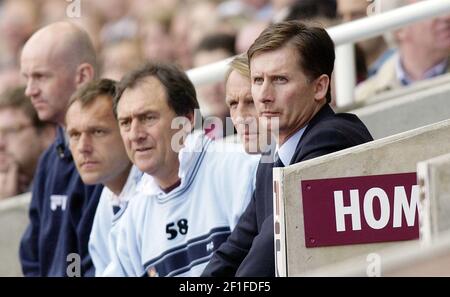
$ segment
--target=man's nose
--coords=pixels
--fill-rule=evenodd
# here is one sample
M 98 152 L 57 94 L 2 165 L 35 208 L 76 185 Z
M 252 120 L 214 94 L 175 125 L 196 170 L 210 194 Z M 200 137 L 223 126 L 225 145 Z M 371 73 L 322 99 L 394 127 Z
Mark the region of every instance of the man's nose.
M 129 140 L 135 142 L 139 141 L 145 138 L 145 135 L 144 130 L 142 126 L 142 124 L 140 124 L 138 120 L 133 120 L 131 123 L 131 125 L 129 133 Z
M 35 83 L 30 79 L 29 78 L 26 85 L 25 94 L 28 97 L 36 96 L 39 92 L 39 90 Z
M 84 154 L 88 154 L 92 152 L 92 145 L 90 136 L 84 133 L 82 133 L 79 139 L 77 148 L 80 153 Z
M 266 80 L 260 85 L 259 89 L 258 87 L 259 91 L 254 95 L 258 98 L 254 98 L 257 99 L 255 100 L 261 103 L 269 103 L 274 101 L 274 94 L 272 85 Z

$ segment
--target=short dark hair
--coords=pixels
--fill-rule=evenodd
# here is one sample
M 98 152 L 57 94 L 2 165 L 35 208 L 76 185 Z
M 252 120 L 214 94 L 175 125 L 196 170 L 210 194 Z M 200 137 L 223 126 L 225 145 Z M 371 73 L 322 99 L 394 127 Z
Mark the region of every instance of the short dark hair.
M 235 35 L 224 33 L 214 33 L 216 34 L 207 35 L 200 41 L 195 50 L 195 54 L 202 51 L 212 51 L 221 49 L 227 52 L 231 56 L 236 55 L 235 44 L 236 39 Z
M 337 17 L 337 7 L 336 0 L 304 0 L 295 2 L 289 9 L 289 13 L 285 19 L 285 21 L 296 20 L 301 20 L 303 21 L 323 17 L 323 18 L 334 19 Z
M 0 109 L 12 108 L 22 110 L 25 114 L 31 121 L 33 126 L 39 129 L 43 128 L 47 123 L 40 120 L 37 113 L 32 104 L 30 100 L 25 94 L 25 87 L 21 86 L 20 87 L 16 87 L 8 89 L 1 94 L 0 95 Z
M 133 88 L 137 85 L 143 82 L 146 78 L 151 77 L 158 79 L 160 83 L 164 86 L 166 93 L 169 107 L 179 116 L 185 116 L 192 113 L 195 113 L 195 109 L 199 109 L 199 105 L 197 100 L 196 93 L 194 86 L 184 71 L 174 64 L 159 62 L 150 62 L 124 76 L 117 86 L 116 93 L 114 100 L 114 112 L 117 117 L 117 106 L 124 91 L 128 88 Z
M 251 58 L 260 53 L 276 50 L 290 43 L 297 50 L 301 69 L 305 72 L 309 79 L 315 79 L 325 73 L 331 80 L 331 75 L 333 71 L 335 58 L 334 43 L 324 28 L 307 25 L 299 21 L 293 20 L 273 24 L 266 28 L 250 47 L 248 51 L 248 57 L 251 65 Z M 331 100 L 331 87 L 329 86 L 326 97 L 328 104 Z
M 116 86 L 117 82 L 113 80 L 109 79 L 101 79 L 97 80 L 91 81 L 85 84 L 75 91 L 71 97 L 69 101 L 68 106 L 69 107 L 75 102 L 80 102 L 82 106 L 86 106 L 91 104 L 97 97 L 101 96 L 105 96 L 112 99 L 111 100 L 112 103 L 115 96 L 116 90 Z

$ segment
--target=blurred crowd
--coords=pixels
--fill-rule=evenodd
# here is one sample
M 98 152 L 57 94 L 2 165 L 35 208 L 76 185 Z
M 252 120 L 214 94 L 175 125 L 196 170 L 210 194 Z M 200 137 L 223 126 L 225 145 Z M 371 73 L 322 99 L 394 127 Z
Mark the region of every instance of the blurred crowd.
M 112 0 L 104 1 L 96 0 L 67 2 L 62 0 L 2 0 L 0 6 L 0 93 L 21 81 L 18 58 L 23 44 L 37 29 L 56 21 L 68 20 L 81 26 L 89 33 L 99 55 L 101 65 L 101 77 L 119 79 L 126 73 L 147 60 L 174 61 L 186 69 L 210 63 L 246 51 L 255 39 L 269 23 L 287 19 L 313 20 L 325 26 L 337 24 L 341 20 L 347 21 L 366 16 L 367 7 L 370 3 L 364 0 L 352 1 L 346 0 L 337 2 L 346 3 L 339 9 L 335 0 L 198 0 L 166 0 L 138 1 Z M 216 99 L 223 94 L 223 87 L 211 86 L 199 91 L 201 104 L 206 100 L 212 104 L 212 113 L 223 113 L 224 105 L 222 100 Z M 362 48 L 377 55 L 383 48 L 383 43 L 373 42 L 378 49 Z M 349 2 L 361 3 L 348 6 Z M 372 63 L 372 55 L 367 61 Z
M 75 0 L 70 2 L 62 0 L 0 0 L 0 98 L 6 101 L 26 83 L 20 72 L 20 55 L 23 46 L 30 36 L 40 28 L 57 21 L 70 21 L 82 27 L 88 32 L 96 50 L 101 78 L 120 80 L 123 75 L 147 61 L 175 62 L 185 70 L 221 60 L 245 52 L 261 32 L 272 22 L 297 19 L 327 27 L 354 20 L 412 3 L 418 0 L 380 0 L 376 1 L 356 0 L 136 0 Z M 388 90 L 409 85 L 413 82 L 433 77 L 447 72 L 450 49 L 450 18 L 446 16 L 413 24 L 388 35 L 377 37 L 356 43 L 357 87 L 355 95 L 357 101 L 361 101 Z M 28 131 L 22 123 L 12 124 L 9 118 L 2 119 L 2 113 L 11 117 L 10 110 L 19 108 L 7 103 L 0 103 L 0 172 L 5 170 L 15 157 L 19 175 L 26 173 L 24 190 L 31 180 L 37 157 L 32 157 L 33 162 L 23 162 L 7 142 L 12 138 L 18 139 L 17 134 Z M 203 116 L 214 116 L 224 120 L 230 113 L 226 104 L 224 82 L 195 87 Z M 224 133 L 212 127 L 208 133 L 215 137 L 221 137 Z M 56 133 L 49 128 L 45 130 L 45 137 L 53 138 Z M 3 196 L 21 192 L 17 189 L 8 189 Z M 44 148 L 39 144 L 35 145 L 36 154 Z M 33 123 L 35 115 L 31 115 L 27 123 Z

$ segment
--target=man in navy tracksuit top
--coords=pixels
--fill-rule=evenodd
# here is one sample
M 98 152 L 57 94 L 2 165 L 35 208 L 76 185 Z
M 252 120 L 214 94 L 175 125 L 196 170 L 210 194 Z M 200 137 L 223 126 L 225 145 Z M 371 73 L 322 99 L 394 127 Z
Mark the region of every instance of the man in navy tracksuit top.
M 94 78 L 96 61 L 95 52 L 87 33 L 70 23 L 62 22 L 52 24 L 38 31 L 28 40 L 23 49 L 21 59 L 21 70 L 27 81 L 26 95 L 29 96 L 41 120 L 53 122 L 58 124 L 56 140 L 44 153 L 40 158 L 33 185 L 32 198 L 29 214 L 30 223 L 23 236 L 20 246 L 20 258 L 24 276 L 85 276 L 94 275 L 94 268 L 88 252 L 88 242 L 93 220 L 102 186 L 85 186 L 82 182 L 73 162 L 64 131 L 64 120 L 68 101 L 72 93 L 82 84 Z

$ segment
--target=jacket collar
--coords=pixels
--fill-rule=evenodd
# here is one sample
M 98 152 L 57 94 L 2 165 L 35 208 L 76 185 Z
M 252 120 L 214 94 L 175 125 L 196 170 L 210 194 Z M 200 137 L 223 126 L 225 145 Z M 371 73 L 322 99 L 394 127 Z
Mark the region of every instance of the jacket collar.
M 59 158 L 64 159 L 72 160 L 72 155 L 69 148 L 67 144 L 66 135 L 63 127 L 59 125 L 57 127 L 55 143 L 55 150 Z
M 297 145 L 294 155 L 295 156 L 298 154 L 301 148 L 303 139 L 304 139 L 307 134 L 320 122 L 325 118 L 329 117 L 334 115 L 335 113 L 332 109 L 328 103 L 326 103 L 314 116 L 307 125 L 307 127 Z M 290 165 L 292 164 L 292 161 L 296 158 L 292 157 Z

